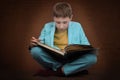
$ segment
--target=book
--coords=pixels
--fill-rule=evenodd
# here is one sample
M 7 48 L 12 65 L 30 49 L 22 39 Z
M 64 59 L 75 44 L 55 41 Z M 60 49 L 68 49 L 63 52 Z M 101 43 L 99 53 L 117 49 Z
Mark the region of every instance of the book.
M 63 51 L 56 49 L 42 43 L 38 42 L 37 41 L 38 46 L 42 48 L 43 50 L 47 52 L 47 54 L 54 58 L 56 60 L 61 62 L 72 61 L 80 57 L 85 54 L 92 54 L 90 53 L 95 54 L 97 50 L 97 48 L 94 48 L 94 47 L 90 45 L 86 45 L 74 44 L 70 44 L 65 47 Z

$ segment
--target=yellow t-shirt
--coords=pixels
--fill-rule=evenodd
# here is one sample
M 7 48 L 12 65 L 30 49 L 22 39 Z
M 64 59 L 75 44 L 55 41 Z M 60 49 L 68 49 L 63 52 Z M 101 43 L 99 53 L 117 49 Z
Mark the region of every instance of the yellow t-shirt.
M 63 32 L 57 32 L 56 30 L 54 37 L 54 45 L 61 49 L 62 49 L 66 48 L 64 47 L 68 45 L 68 31 L 67 30 Z

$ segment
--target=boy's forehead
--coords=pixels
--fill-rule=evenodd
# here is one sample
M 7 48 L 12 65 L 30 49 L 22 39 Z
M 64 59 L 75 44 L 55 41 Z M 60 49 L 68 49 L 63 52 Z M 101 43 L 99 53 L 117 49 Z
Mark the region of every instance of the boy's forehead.
M 54 17 L 54 21 L 69 21 L 71 19 L 68 17 L 64 17 L 66 18 L 62 17 Z

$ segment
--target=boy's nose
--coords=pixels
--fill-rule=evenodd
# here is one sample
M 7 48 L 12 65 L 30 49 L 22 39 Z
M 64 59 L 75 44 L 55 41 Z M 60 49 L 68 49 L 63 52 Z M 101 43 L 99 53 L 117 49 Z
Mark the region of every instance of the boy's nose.
M 60 24 L 60 28 L 63 28 L 63 24 Z

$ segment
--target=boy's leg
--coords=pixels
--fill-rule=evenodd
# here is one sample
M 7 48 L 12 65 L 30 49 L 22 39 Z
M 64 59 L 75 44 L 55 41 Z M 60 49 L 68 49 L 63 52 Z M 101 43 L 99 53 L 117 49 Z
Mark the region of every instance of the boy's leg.
M 54 71 L 58 70 L 56 69 L 59 68 L 62 64 L 58 62 L 55 60 L 44 51 L 42 51 L 44 50 L 39 47 L 34 47 L 32 48 L 31 48 L 30 52 L 35 60 L 40 64 L 46 68 L 50 68 L 54 70 Z
M 86 69 L 91 66 L 97 62 L 97 56 L 94 54 L 87 54 L 82 56 L 78 59 L 73 61 L 73 62 L 65 64 L 63 67 L 63 71 L 66 76 L 72 74 L 73 74 Z

